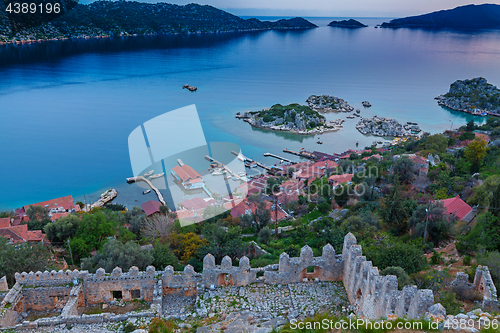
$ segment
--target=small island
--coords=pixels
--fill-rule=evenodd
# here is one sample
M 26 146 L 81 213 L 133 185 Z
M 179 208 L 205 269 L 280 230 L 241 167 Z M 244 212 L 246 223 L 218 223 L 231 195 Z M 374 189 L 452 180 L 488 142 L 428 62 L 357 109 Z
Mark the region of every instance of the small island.
M 340 98 L 334 96 L 324 95 L 316 96 L 318 95 L 310 95 L 306 101 L 311 109 L 315 111 L 322 112 L 350 112 L 354 111 L 354 108 L 348 104 L 348 102 Z
M 353 19 L 348 19 L 350 20 L 334 21 L 330 22 L 327 26 L 338 27 L 354 29 L 357 28 L 368 27 L 368 26 L 358 21 Z
M 356 129 L 360 132 L 365 135 L 370 134 L 374 136 L 389 137 L 401 137 L 418 136 L 421 131 L 418 125 L 412 125 L 408 124 L 402 125 L 396 120 L 391 118 L 387 118 L 375 116 L 371 118 L 361 118 L 359 122 L 356 125 Z
M 284 106 L 280 104 L 273 105 L 271 108 L 260 111 L 252 111 L 241 114 L 237 114 L 236 117 L 244 120 L 254 127 L 264 128 L 276 131 L 286 131 L 298 134 L 321 134 L 327 132 L 335 131 L 341 128 L 341 124 L 335 122 L 327 125 L 325 117 L 309 107 L 294 103 Z
M 456 81 L 450 85 L 449 93 L 434 98 L 438 100 L 438 104 L 453 110 L 477 115 L 500 114 L 500 89 L 493 85 L 488 83 L 486 79 L 481 77 L 476 78 Z

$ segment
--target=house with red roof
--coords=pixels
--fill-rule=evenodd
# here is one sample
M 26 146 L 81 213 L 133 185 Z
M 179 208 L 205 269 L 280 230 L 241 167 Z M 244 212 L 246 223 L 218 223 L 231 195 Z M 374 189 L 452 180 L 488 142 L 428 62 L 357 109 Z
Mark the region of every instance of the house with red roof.
M 198 189 L 204 187 L 204 181 L 201 175 L 197 172 L 191 167 L 185 164 L 181 166 L 175 166 L 171 172 L 175 179 L 177 181 L 182 184 L 185 189 Z
M 236 206 L 231 209 L 231 216 L 234 218 L 238 218 L 239 216 L 246 215 L 255 214 L 258 207 L 256 203 L 244 200 Z M 275 204 L 268 201 L 264 201 L 266 205 L 265 204 L 265 209 L 269 210 L 271 214 L 271 221 L 274 222 L 276 221 L 276 216 L 277 214 L 277 220 L 280 221 L 287 218 L 288 214 L 277 204 L 278 209 L 276 214 L 275 205 Z
M 43 243 L 47 242 L 44 236 L 40 230 L 28 230 L 28 225 L 26 224 L 17 225 L 13 226 L 11 223 L 11 218 L 2 218 L 0 221 L 0 237 L 4 237 L 8 239 L 8 244 L 16 244 L 33 242 L 34 243 Z
M 383 157 L 379 154 L 376 154 L 362 158 L 362 160 L 368 160 L 372 158 L 376 159 L 380 161 Z
M 18 225 L 24 222 L 28 222 L 29 218 L 26 213 L 30 206 L 38 206 L 45 207 L 49 213 L 49 217 L 53 222 L 60 218 L 68 215 L 72 212 L 77 212 L 81 211 L 81 207 L 79 205 L 75 204 L 72 195 L 67 196 L 58 198 L 45 201 L 23 206 L 23 207 L 15 211 L 16 215 L 15 222 L 14 220 L 13 225 Z
M 463 220 L 469 222 L 474 218 L 475 214 L 474 210 L 457 195 L 456 197 L 442 200 L 434 201 L 442 203 L 448 214 L 454 214 L 459 220 Z
M 162 204 L 158 201 L 151 200 L 141 204 L 141 207 L 144 211 L 148 217 L 157 213 L 159 213 L 161 212 L 160 208 Z
M 351 183 L 352 179 L 352 178 L 354 174 L 343 174 L 339 175 L 333 175 L 328 178 L 329 182 L 334 188 L 342 184 L 347 183 L 347 184 Z

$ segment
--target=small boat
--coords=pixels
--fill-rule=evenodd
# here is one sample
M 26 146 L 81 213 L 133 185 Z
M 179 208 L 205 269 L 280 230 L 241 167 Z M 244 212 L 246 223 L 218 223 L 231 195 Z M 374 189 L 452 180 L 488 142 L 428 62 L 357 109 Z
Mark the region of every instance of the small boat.
M 154 172 L 154 170 L 152 170 L 148 171 L 149 172 L 144 173 L 144 177 L 147 177 L 153 174 Z
M 349 119 L 353 119 L 356 117 L 352 116 L 348 116 L 345 118 Z
M 371 107 L 371 103 L 367 101 L 363 101 L 362 104 L 364 107 Z
M 323 144 L 323 142 L 321 141 L 317 141 L 317 144 Z
M 360 114 L 358 113 L 360 113 L 360 109 L 356 109 L 356 113 Z
M 145 195 L 151 192 L 151 190 L 149 189 L 144 191 L 143 190 L 142 194 Z
M 359 144 L 359 141 L 356 141 L 356 146 L 360 145 Z

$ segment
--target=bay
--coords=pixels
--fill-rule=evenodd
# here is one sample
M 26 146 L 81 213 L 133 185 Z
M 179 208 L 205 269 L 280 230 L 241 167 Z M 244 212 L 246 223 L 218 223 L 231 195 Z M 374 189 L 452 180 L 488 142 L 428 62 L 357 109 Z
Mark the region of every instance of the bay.
M 364 116 L 376 115 L 395 118 L 401 122 L 416 121 L 423 130 L 434 133 L 462 125 L 472 116 L 439 107 L 433 98 L 447 91 L 454 80 L 484 76 L 491 84 L 500 85 L 500 31 L 436 31 L 404 29 L 375 29 L 374 25 L 389 20 L 380 18 L 358 19 L 371 27 L 353 30 L 325 26 L 332 18 L 307 18 L 321 27 L 312 30 L 160 36 L 118 37 L 106 39 L 51 42 L 27 45 L 9 45 L 0 47 L 0 175 L 4 176 L 0 189 L 0 211 L 69 194 L 90 201 L 95 200 L 102 189 L 112 187 L 119 189 L 117 202 L 132 205 L 154 198 L 141 195 L 138 188 L 123 183 L 132 173 L 126 140 L 132 130 L 146 121 L 168 111 L 192 104 L 197 106 L 207 142 L 232 142 L 240 146 L 244 155 L 271 165 L 277 161 L 263 156 L 266 151 L 282 155 L 283 148 L 317 150 L 332 153 L 354 148 L 357 140 L 360 148 L 370 145 L 376 138 L 362 135 L 354 128 L 357 119 L 347 119 L 342 130 L 321 135 L 322 145 L 316 145 L 317 136 L 302 136 L 256 129 L 234 118 L 235 112 L 261 109 L 276 104 L 303 103 L 310 94 L 329 94 L 344 98 Z M 198 91 L 194 94 L 180 88 L 185 84 L 197 85 Z M 348 114 L 328 114 L 327 119 L 345 118 Z M 374 105 L 367 110 L 360 105 L 365 99 Z

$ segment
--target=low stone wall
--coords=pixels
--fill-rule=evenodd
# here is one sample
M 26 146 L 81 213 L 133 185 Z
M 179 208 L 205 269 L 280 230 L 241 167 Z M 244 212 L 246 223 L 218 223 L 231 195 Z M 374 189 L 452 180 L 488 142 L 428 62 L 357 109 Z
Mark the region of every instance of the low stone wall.
M 212 286 L 222 286 L 226 285 L 233 286 L 244 286 L 256 282 L 256 278 L 257 270 L 251 269 L 249 259 L 245 256 L 240 259 L 239 263 L 239 267 L 232 266 L 232 261 L 230 257 L 226 256 L 223 258 L 220 266 L 215 265 L 215 259 L 210 253 L 203 260 L 202 284 L 205 288 L 209 288 Z
M 397 277 L 392 275 L 384 276 L 380 276 L 377 268 L 372 266 L 371 261 L 367 261 L 366 257 L 362 256 L 362 248 L 358 245 L 355 237 L 350 232 L 345 238 L 343 247 L 344 265 L 344 273 L 343 280 L 349 299 L 350 303 L 354 305 L 357 313 L 371 319 L 377 319 L 383 317 L 402 317 L 415 318 L 419 317 L 427 312 L 429 307 L 434 304 L 434 299 L 432 291 L 427 289 L 419 290 L 414 286 L 405 286 L 401 292 L 398 289 Z

